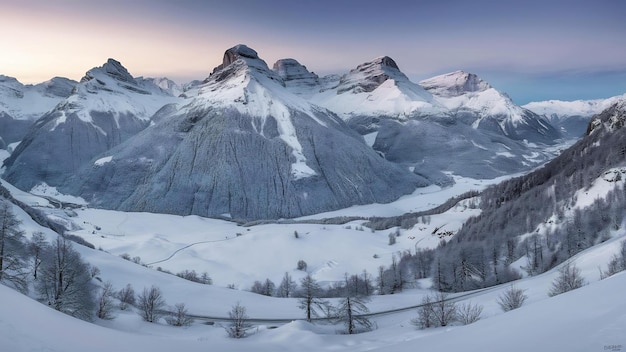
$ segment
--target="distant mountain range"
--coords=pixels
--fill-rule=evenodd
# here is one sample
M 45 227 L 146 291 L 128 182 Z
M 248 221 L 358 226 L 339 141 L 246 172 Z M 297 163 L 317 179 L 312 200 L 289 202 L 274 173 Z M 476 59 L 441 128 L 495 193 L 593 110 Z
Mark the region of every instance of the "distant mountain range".
M 522 108 L 475 75 L 458 71 L 413 84 L 392 59 L 384 56 L 358 66 L 346 74 L 320 77 L 293 59 L 278 60 L 271 70 L 253 49 L 239 45 L 225 51 L 223 62 L 206 79 L 179 86 L 166 78 L 135 78 L 118 62 L 110 58 L 103 66 L 89 70 L 79 83 L 59 78 L 34 86 L 24 86 L 10 77 L 0 76 L 0 146 L 21 141 L 6 161 L 3 177 L 24 191 L 44 182 L 70 194 L 82 196 L 96 206 L 116 209 L 210 216 L 224 215 L 244 219 L 295 217 L 360 204 L 390 201 L 419 187 L 435 183 L 444 186 L 453 181 L 449 173 L 485 179 L 526 170 L 552 157 L 545 147 L 570 134 L 564 115 L 556 119 L 532 104 Z
M 626 93 L 625 95 L 613 97 L 607 99 L 585 100 L 567 101 L 553 100 L 538 102 L 533 102 L 522 106 L 536 113 L 544 116 L 567 137 L 579 137 L 583 135 L 592 116 L 599 113 L 608 108 L 617 102 L 626 98 Z

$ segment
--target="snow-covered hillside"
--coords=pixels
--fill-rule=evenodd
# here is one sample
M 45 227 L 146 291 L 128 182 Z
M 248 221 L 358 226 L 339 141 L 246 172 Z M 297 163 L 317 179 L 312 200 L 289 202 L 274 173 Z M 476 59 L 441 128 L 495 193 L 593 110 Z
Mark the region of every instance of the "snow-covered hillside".
M 300 320 L 304 317 L 296 299 L 267 297 L 212 285 L 200 285 L 136 264 L 104 251 L 74 245 L 85 259 L 100 269 L 99 277 L 120 288 L 131 282 L 137 290 L 154 285 L 160 288 L 168 304 L 184 302 L 191 314 L 214 317 L 215 325 L 207 325 L 200 319 L 187 328 L 170 327 L 162 321 L 155 324 L 143 322 L 137 312 L 115 310 L 115 320 L 97 320 L 92 324 L 71 318 L 4 286 L 0 287 L 0 339 L 7 350 L 18 352 L 44 348 L 49 351 L 97 351 L 149 349 L 153 351 L 168 351 L 174 348 L 183 348 L 187 351 L 203 351 L 208 348 L 222 350 L 295 351 L 409 351 L 419 345 L 430 350 L 453 351 L 482 351 L 493 348 L 524 352 L 530 349 L 561 349 L 569 351 L 607 350 L 622 345 L 626 330 L 626 302 L 621 298 L 626 285 L 626 276 L 623 272 L 599 282 L 598 267 L 604 268 L 625 237 L 624 230 L 613 232 L 613 239 L 578 254 L 571 261 L 580 269 L 588 284 L 580 289 L 551 298 L 547 294 L 557 274 L 557 268 L 547 273 L 517 281 L 515 286 L 524 290 L 528 298 L 522 308 L 506 313 L 502 313 L 496 301 L 509 288 L 509 284 L 461 295 L 456 301 L 460 304 L 469 302 L 483 306 L 482 320 L 468 326 L 454 325 L 417 331 L 410 321 L 417 316 L 416 310 L 411 308 L 373 316 L 377 329 L 357 335 L 336 334 L 340 326 L 323 323 L 310 324 Z M 243 252 L 247 248 L 266 255 L 261 260 L 279 264 L 280 257 L 270 253 L 288 253 L 307 241 L 322 241 L 349 252 L 375 244 L 374 234 L 337 227 L 333 238 L 312 240 L 313 234 L 302 233 L 302 238 L 296 239 L 290 232 L 266 242 L 254 235 L 245 233 L 231 240 Z M 173 218 L 164 215 L 127 213 L 120 224 L 108 223 L 114 218 L 102 213 L 91 219 L 117 229 L 118 236 L 111 236 L 111 240 L 122 243 L 132 237 L 151 230 L 142 226 L 151 223 L 156 227 L 169 224 Z M 250 318 L 278 320 L 274 322 L 258 322 L 250 337 L 240 340 L 229 339 L 222 327 L 228 323 L 220 321 L 237 301 L 246 307 Z M 417 306 L 430 290 L 410 289 L 394 295 L 374 296 L 367 305 L 373 313 Z M 206 219 L 185 219 L 178 231 L 223 231 L 214 223 L 208 224 Z M 42 230 L 50 240 L 56 235 L 40 227 L 18 208 L 13 208 L 27 234 Z M 240 252 L 240 264 L 263 278 L 266 268 L 259 263 L 247 264 L 246 253 Z M 98 213 L 92 210 L 82 210 L 75 221 L 93 229 L 97 226 L 81 213 Z M 356 232 L 361 239 L 359 244 L 337 241 L 337 237 L 350 237 L 349 232 Z M 153 248 L 136 246 L 139 254 L 153 252 Z M 399 246 L 414 247 L 412 243 L 399 242 Z M 232 224 L 222 223 L 234 229 L 245 229 Z M 311 225 L 323 230 L 331 225 Z M 220 262 L 224 258 L 210 258 Z M 163 232 L 171 231 L 163 227 Z

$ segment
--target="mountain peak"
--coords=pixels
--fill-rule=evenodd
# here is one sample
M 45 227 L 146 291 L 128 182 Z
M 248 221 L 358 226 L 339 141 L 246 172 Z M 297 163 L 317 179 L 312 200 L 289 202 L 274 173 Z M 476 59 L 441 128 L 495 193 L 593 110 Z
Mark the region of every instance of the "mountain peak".
M 387 56 L 383 56 L 376 59 L 372 62 L 379 64 L 384 67 L 390 67 L 399 70 L 399 68 L 395 61 L 391 58 Z
M 447 97 L 459 96 L 469 92 L 481 92 L 491 88 L 491 85 L 480 78 L 475 74 L 459 70 L 457 71 L 437 76 L 421 81 L 420 84 L 427 90 L 436 95 Z
M 239 44 L 225 51 L 222 66 L 226 67 L 237 59 L 241 57 L 253 59 L 259 59 L 258 53 L 254 50 L 243 44 Z
M 300 64 L 297 60 L 289 58 L 281 59 L 275 62 L 273 66 L 273 71 L 277 73 L 282 78 L 285 83 L 286 87 L 290 88 L 295 93 L 301 93 L 310 91 L 319 85 L 319 77 L 314 73 L 309 71 L 304 65 Z
M 347 91 L 351 91 L 355 93 L 368 92 L 372 92 L 384 82 L 389 79 L 405 81 L 409 79 L 400 71 L 398 66 L 394 60 L 387 56 L 383 56 L 359 65 L 341 78 L 337 92 L 339 94 Z
M 256 51 L 243 44 L 239 44 L 225 51 L 222 64 L 214 68 L 211 74 L 203 83 L 211 87 L 209 90 L 219 89 L 223 82 L 229 81 L 234 78 L 241 77 L 252 77 L 258 81 L 269 79 L 284 87 L 285 85 L 281 78 L 274 71 L 270 70 L 266 62 L 259 57 Z
M 103 66 L 94 68 L 88 71 L 84 77 L 79 81 L 82 83 L 90 80 L 101 74 L 104 74 L 117 80 L 130 83 L 135 83 L 134 79 L 123 65 L 118 61 L 114 59 L 109 58 Z
M 236 62 L 237 60 L 242 59 L 249 66 L 251 66 L 251 63 L 262 63 L 259 65 L 252 65 L 255 66 L 264 66 L 269 70 L 266 63 L 261 59 L 259 57 L 257 52 L 249 47 L 243 44 L 238 44 L 226 50 L 224 54 L 222 64 L 214 68 L 213 72 L 212 74 L 225 68 L 226 68 Z

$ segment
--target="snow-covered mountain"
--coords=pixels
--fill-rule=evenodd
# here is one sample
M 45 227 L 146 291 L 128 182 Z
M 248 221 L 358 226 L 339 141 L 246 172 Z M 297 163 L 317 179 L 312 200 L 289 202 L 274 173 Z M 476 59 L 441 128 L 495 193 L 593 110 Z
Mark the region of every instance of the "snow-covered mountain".
M 334 112 L 358 132 L 367 136 L 373 148 L 390 160 L 412 168 L 418 174 L 445 184 L 448 179 L 440 172 L 447 171 L 471 177 L 491 177 L 524 170 L 551 157 L 533 149 L 533 144 L 550 145 L 561 136 L 546 119 L 514 104 L 509 97 L 495 89 L 475 75 L 459 71 L 422 81 L 420 85 L 413 83 L 402 73 L 393 59 L 385 56 L 360 65 L 343 76 L 317 77 L 294 59 L 279 60 L 273 68 L 283 80 L 290 91 L 318 105 L 325 107 Z
M 576 138 L 582 136 L 585 132 L 591 117 L 596 114 L 598 114 L 620 100 L 626 98 L 626 95 L 612 97 L 607 99 L 565 101 L 555 100 L 532 102 L 525 105 L 523 107 L 545 117 L 566 136 Z
M 283 80 L 286 87 L 293 93 L 304 96 L 310 96 L 320 90 L 320 86 L 321 82 L 319 76 L 314 73 L 307 70 L 306 66 L 300 64 L 297 60 L 288 58 L 290 59 L 282 59 L 273 64 L 273 69 Z
M 42 181 L 52 185 L 58 184 L 70 174 L 78 170 L 86 161 L 118 144 L 148 126 L 151 117 L 159 108 L 175 99 L 164 93 L 159 94 L 143 89 L 119 62 L 109 59 L 103 66 L 91 69 L 72 90 L 70 95 L 37 121 L 13 153 L 4 163 L 7 168 L 4 177 L 22 189 L 29 189 Z
M 559 133 L 547 120 L 531 111 L 516 105 L 507 95 L 500 92 L 474 74 L 461 71 L 457 71 L 421 81 L 420 84 L 437 99 L 437 101 L 449 109 L 454 118 L 472 125 L 473 128 L 501 134 L 515 140 L 525 140 L 534 143 L 552 144 L 560 137 Z
M 535 149 L 534 144 L 542 145 L 553 144 L 559 136 L 558 132 L 543 118 L 514 104 L 505 94 L 501 93 L 473 74 L 458 71 L 419 82 L 431 94 L 435 102 L 444 109 L 442 113 L 403 121 L 388 119 L 381 121 L 372 147 L 390 160 L 412 166 L 416 173 L 424 175 L 445 171 L 469 177 L 489 178 L 525 170 L 550 158 L 541 147 Z
M 286 89 L 284 80 L 267 66 L 255 51 L 242 44 L 225 51 L 223 62 L 195 91 L 197 96 L 183 107 L 167 106 L 160 111 L 167 116 L 126 142 L 106 152 L 92 165 L 88 165 L 71 181 L 65 184 L 62 190 L 82 196 L 100 206 L 128 210 L 211 216 L 227 214 L 235 218 L 254 219 L 292 217 L 321 212 L 357 204 L 391 201 L 429 182 L 383 159 L 364 143 L 363 139 L 334 114 L 305 100 Z
M 16 79 L 8 76 L 0 75 L 0 136 L 4 139 L 7 144 L 16 142 L 22 139 L 33 122 L 44 114 L 49 111 L 61 101 L 69 96 L 73 88 L 77 82 L 65 78 L 55 77 L 48 81 L 35 85 L 25 85 L 21 83 Z
M 165 77 L 160 77 L 156 78 L 139 76 L 135 78 L 135 80 L 139 86 L 152 93 L 159 94 L 165 94 L 170 95 L 176 97 L 180 96 L 183 92 L 183 88 L 175 82 Z
M 445 108 L 436 102 L 432 96 L 420 86 L 410 81 L 406 75 L 402 73 L 394 60 L 389 57 L 385 56 L 359 65 L 348 73 L 340 76 L 338 81 L 326 80 L 321 88 L 311 97 L 311 101 L 336 113 L 362 134 L 375 131 L 380 120 L 389 118 L 403 121 L 412 118 L 417 118 L 423 116 L 446 114 Z

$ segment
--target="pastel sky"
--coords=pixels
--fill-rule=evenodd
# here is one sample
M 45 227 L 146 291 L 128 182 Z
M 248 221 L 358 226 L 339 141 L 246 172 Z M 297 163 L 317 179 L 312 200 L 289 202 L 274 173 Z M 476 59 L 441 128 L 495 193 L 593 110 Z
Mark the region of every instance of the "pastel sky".
M 240 43 L 250 45 L 271 66 L 277 59 L 289 57 L 296 59 L 318 74 L 343 73 L 363 62 L 384 55 L 391 56 L 413 81 L 460 69 L 477 74 L 521 104 L 534 100 L 557 99 L 569 100 L 599 98 L 626 93 L 626 1 L 616 0 L 541 0 L 510 1 L 468 0 L 316 0 L 225 0 L 221 1 L 175 0 L 0 0 L 0 74 L 16 77 L 23 83 L 38 83 L 57 75 L 79 80 L 89 68 L 102 65 L 109 57 L 117 59 L 135 76 L 167 76 L 180 83 L 204 78 L 219 64 L 226 49 Z

